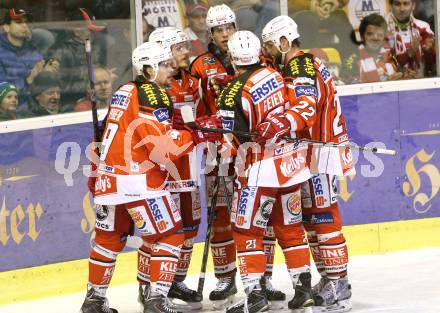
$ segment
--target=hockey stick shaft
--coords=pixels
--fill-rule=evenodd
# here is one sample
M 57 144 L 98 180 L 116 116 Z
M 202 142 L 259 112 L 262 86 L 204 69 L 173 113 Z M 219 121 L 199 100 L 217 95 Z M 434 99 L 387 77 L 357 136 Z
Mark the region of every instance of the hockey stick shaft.
M 295 138 L 287 137 L 283 137 L 283 139 L 289 142 L 301 142 L 309 144 L 314 144 L 319 145 L 323 147 L 328 147 L 343 148 L 348 147 L 354 149 L 365 151 L 369 151 L 378 154 L 393 155 L 397 154 L 396 150 L 374 147 L 369 147 L 354 145 L 346 145 L 320 141 L 308 139 Z M 226 129 L 210 128 L 198 127 L 194 129 L 196 129 L 207 132 L 221 133 L 226 134 L 230 133 L 238 136 L 245 137 L 253 139 L 257 137 L 257 134 L 252 132 L 236 131 L 231 131 Z M 193 129 L 192 125 L 187 124 Z
M 210 205 L 209 209 L 207 229 L 204 243 L 204 247 L 201 267 L 199 279 L 198 283 L 197 294 L 200 299 L 203 299 L 203 291 L 205 280 L 206 271 L 209 251 L 212 227 L 215 217 L 215 210 L 217 202 L 217 198 L 219 189 L 220 180 L 220 176 L 216 176 L 214 183 L 214 186 Z
M 181 113 L 185 124 L 189 126 L 190 128 L 206 132 L 210 132 L 227 134 L 230 133 L 238 136 L 250 138 L 254 141 L 258 134 L 254 132 L 240 131 L 235 131 L 226 129 L 218 128 L 210 128 L 200 127 L 194 120 L 194 116 L 191 107 L 187 106 L 183 106 L 181 109 Z M 366 151 L 370 151 L 377 154 L 395 155 L 397 152 L 394 150 L 382 148 L 372 147 L 368 147 L 353 145 L 343 145 L 308 139 L 293 138 L 289 137 L 284 137 L 285 140 L 291 142 L 303 142 L 309 144 L 315 144 L 323 146 L 332 147 L 343 148 L 347 147 L 360 150 Z
M 377 154 L 396 155 L 397 153 L 395 150 L 375 147 L 369 147 L 347 144 L 349 145 L 342 145 L 334 143 L 328 142 L 316 141 L 318 140 L 304 139 L 298 138 L 284 137 L 285 140 L 291 142 L 301 142 L 309 144 L 314 144 L 319 145 L 323 147 L 328 147 L 343 148 L 347 147 L 353 149 L 355 149 L 365 151 L 369 151 Z
M 89 82 L 89 86 L 90 90 L 89 94 L 92 107 L 92 117 L 94 132 L 94 137 L 96 143 L 101 141 L 98 121 L 97 108 L 95 89 L 94 74 L 94 69 L 91 48 L 91 39 L 86 39 L 85 44 L 85 50 L 88 69 Z

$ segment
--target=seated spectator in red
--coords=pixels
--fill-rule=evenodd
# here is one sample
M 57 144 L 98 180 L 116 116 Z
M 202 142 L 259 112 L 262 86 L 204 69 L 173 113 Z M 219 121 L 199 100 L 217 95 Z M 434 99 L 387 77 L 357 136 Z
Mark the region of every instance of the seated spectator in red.
M 389 32 L 387 38 L 393 53 L 398 61 L 398 65 L 402 70 L 404 74 L 404 78 L 418 78 L 435 76 L 435 39 L 434 34 L 427 22 L 414 18 L 413 14 L 416 4 L 416 0 L 390 0 L 391 7 L 391 11 L 387 17 L 388 29 Z
M 397 71 L 396 63 L 391 54 L 390 48 L 385 40 L 387 32 L 387 24 L 385 19 L 379 14 L 373 13 L 362 19 L 359 28 L 359 32 L 363 43 L 358 47 L 358 53 L 354 54 L 347 59 L 344 65 L 343 76 L 346 83 L 364 83 L 385 81 L 402 79 L 402 73 Z
M 97 109 L 103 109 L 108 107 L 111 101 L 112 95 L 112 77 L 111 73 L 108 69 L 101 67 L 95 67 L 94 71 L 95 77 L 95 90 Z M 79 100 L 76 105 L 74 109 L 75 112 L 91 110 L 92 106 L 90 96 Z
M 8 82 L 16 86 L 22 92 L 32 84 L 34 78 L 41 70 L 44 66 L 44 61 L 42 56 L 30 42 L 32 35 L 28 23 L 28 15 L 24 10 L 12 9 L 8 9 L 3 20 L 4 24 L 2 26 L 4 32 L 0 34 L 0 79 Z
M 31 94 L 24 109 L 17 113 L 17 118 L 26 118 L 49 115 L 58 114 L 60 110 L 61 86 L 61 82 L 60 78 L 57 74 L 46 71 L 42 71 L 35 79 L 31 89 Z
M 202 2 L 196 2 L 188 5 L 186 9 L 186 14 L 188 25 L 184 30 L 191 42 L 192 49 L 190 57 L 195 57 L 207 51 L 207 47 L 209 42 L 209 38 L 208 31 L 206 23 L 206 19 L 208 8 L 207 4 Z
M 11 84 L 3 81 L 0 85 L 0 121 L 4 121 L 16 119 L 16 109 L 18 105 L 18 91 L 15 86 Z

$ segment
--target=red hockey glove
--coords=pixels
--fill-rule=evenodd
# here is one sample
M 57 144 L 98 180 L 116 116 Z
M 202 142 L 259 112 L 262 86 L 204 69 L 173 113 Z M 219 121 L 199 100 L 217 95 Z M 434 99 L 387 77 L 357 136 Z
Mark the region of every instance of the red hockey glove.
M 181 114 L 181 110 L 176 108 L 173 110 L 172 123 L 172 128 L 178 130 L 183 130 L 185 129 L 185 125 Z
M 219 133 L 215 133 L 206 131 L 194 130 L 193 129 L 192 133 L 195 144 L 208 141 L 213 142 L 221 140 L 223 134 Z M 211 116 L 206 116 L 200 117 L 196 119 L 196 123 L 199 127 L 206 128 L 213 128 L 218 129 L 222 127 L 220 119 L 216 116 L 215 115 Z
M 211 84 L 214 85 L 214 84 L 219 86 L 222 88 L 224 88 L 234 77 L 234 76 L 223 73 L 224 74 L 219 74 L 211 78 Z
M 288 119 L 284 115 L 280 114 L 276 114 L 267 118 L 266 121 L 258 125 L 256 129 L 259 133 L 256 141 L 261 143 L 272 139 L 275 143 L 282 139 L 282 138 L 290 133 L 290 123 Z
M 224 74 L 219 74 L 215 76 L 212 77 L 210 82 L 212 87 L 214 91 L 217 96 L 221 93 L 222 89 L 226 87 L 226 86 L 234 77 L 234 76 L 223 73 Z
M 97 166 L 95 163 L 91 162 L 90 163 L 90 171 L 91 169 L 90 175 L 88 179 L 87 184 L 89 190 L 92 195 L 96 194 L 95 193 L 95 189 L 96 175 Z

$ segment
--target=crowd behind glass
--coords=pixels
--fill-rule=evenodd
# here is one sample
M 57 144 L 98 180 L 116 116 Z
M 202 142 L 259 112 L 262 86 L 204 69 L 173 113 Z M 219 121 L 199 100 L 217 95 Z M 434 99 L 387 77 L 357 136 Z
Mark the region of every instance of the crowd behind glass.
M 56 0 L 10 1 L 2 1 L 0 27 L 0 121 L 64 113 L 90 110 L 88 70 L 84 50 L 84 43 L 90 33 L 78 8 L 85 8 L 94 23 L 106 26 L 105 31 L 93 34 L 92 45 L 97 106 L 103 109 L 109 104 L 113 89 L 132 78 L 131 57 L 132 46 L 130 0 L 72 0 L 60 1 Z M 294 0 L 289 0 L 289 15 L 298 23 L 301 47 L 322 59 L 330 70 L 337 85 L 431 77 L 436 77 L 433 0 Z M 210 40 L 205 23 L 206 14 L 209 6 L 225 3 L 236 12 L 239 29 L 251 30 L 259 36 L 265 24 L 280 13 L 279 0 L 228 0 L 224 1 L 142 0 L 143 41 L 147 40 L 151 31 L 158 27 L 175 26 L 183 28 L 191 40 L 193 58 L 205 51 Z

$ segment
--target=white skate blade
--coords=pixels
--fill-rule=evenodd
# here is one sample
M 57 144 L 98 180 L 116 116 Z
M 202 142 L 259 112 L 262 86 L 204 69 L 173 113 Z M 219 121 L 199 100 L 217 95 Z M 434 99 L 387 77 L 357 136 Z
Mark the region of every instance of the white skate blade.
M 173 298 L 168 298 L 168 305 L 173 309 L 180 312 L 184 312 L 199 311 L 201 310 L 203 306 L 201 302 L 186 302 L 182 300 Z
M 234 303 L 235 295 L 235 294 L 232 295 L 223 300 L 217 300 L 213 301 L 211 300 L 213 306 L 213 310 L 219 311 L 220 310 L 224 310 L 228 307 Z
M 284 308 L 285 306 L 285 301 L 268 301 L 269 305 L 269 310 L 280 310 Z
M 313 309 L 313 313 L 338 313 L 347 312 L 351 310 L 352 308 L 351 300 L 349 299 L 345 299 L 347 300 L 343 300 L 339 301 L 335 304 L 328 306 L 314 306 Z

